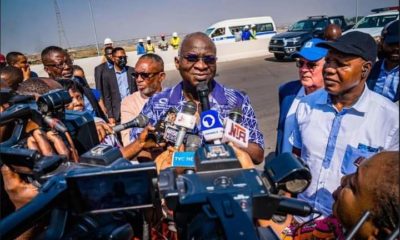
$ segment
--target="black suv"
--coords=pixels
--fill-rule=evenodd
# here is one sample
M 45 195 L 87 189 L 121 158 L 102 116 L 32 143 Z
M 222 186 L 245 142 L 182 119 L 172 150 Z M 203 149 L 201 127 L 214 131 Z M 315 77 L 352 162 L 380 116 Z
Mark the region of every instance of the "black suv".
M 274 35 L 271 39 L 269 45 L 269 52 L 274 53 L 275 59 L 282 60 L 285 56 L 289 56 L 293 53 L 300 50 L 304 43 L 314 37 L 322 38 L 325 27 L 330 24 L 335 24 L 341 27 L 343 32 L 351 27 L 351 26 L 347 24 L 343 16 L 334 16 L 330 17 L 324 16 L 311 16 L 306 19 L 301 20 L 290 26 L 287 32 L 282 33 Z

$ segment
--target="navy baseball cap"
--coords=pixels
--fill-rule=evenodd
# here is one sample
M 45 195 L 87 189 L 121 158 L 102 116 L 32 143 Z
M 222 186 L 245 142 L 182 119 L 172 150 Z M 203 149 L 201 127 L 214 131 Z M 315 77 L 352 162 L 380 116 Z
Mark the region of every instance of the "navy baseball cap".
M 318 47 L 317 44 L 320 43 L 324 42 L 323 40 L 316 38 L 315 38 L 306 42 L 303 46 L 300 51 L 296 52 L 291 55 L 292 58 L 303 58 L 307 60 L 308 61 L 317 61 L 321 59 L 327 55 L 328 50 L 324 48 Z
M 398 19 L 387 24 L 382 31 L 381 37 L 382 36 L 384 42 L 388 44 L 399 43 L 399 34 L 400 22 Z
M 328 42 L 318 43 L 317 46 L 329 49 L 333 49 L 339 52 L 360 57 L 367 61 L 372 61 L 370 62 L 375 63 L 377 56 L 377 47 L 376 43 L 372 37 L 368 34 L 361 32 L 357 31 L 353 31 L 343 35 L 336 40 L 336 42 Z

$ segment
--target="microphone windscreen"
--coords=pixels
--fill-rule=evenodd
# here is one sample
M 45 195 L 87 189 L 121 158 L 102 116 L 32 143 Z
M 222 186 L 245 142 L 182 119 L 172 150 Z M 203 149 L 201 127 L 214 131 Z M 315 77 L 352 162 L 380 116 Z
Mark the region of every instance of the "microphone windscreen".
M 187 137 L 185 147 L 185 151 L 195 152 L 201 145 L 202 141 L 200 137 L 196 135 L 190 134 Z

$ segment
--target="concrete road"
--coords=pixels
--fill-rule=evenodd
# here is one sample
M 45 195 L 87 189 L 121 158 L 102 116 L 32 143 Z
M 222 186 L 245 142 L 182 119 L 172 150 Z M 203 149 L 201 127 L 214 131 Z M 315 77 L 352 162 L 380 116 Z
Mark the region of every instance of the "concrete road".
M 249 95 L 257 117 L 259 121 L 259 126 L 265 138 L 265 157 L 274 152 L 276 141 L 276 128 L 279 115 L 278 110 L 278 88 L 280 84 L 290 80 L 298 79 L 297 69 L 293 61 L 278 62 L 270 55 L 267 56 L 251 58 L 227 62 L 218 63 L 217 68 L 217 74 L 216 79 L 221 83 L 230 87 L 245 91 Z M 177 70 L 166 72 L 167 76 L 163 86 L 168 87 L 173 85 L 180 81 L 180 76 Z

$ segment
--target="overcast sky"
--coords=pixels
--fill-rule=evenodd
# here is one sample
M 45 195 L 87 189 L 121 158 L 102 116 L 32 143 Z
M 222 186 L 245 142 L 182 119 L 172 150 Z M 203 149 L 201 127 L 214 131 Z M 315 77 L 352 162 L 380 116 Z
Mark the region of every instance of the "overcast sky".
M 261 16 L 272 16 L 277 26 L 289 24 L 310 15 L 343 15 L 348 18 L 356 15 L 356 0 L 143 0 L 57 0 L 60 10 L 65 33 L 71 46 L 81 46 L 95 43 L 95 41 L 89 7 L 89 1 L 91 1 L 98 39 L 102 43 L 105 37 L 110 37 L 114 40 L 123 40 L 142 37 L 149 35 L 158 35 L 162 33 L 170 34 L 175 31 L 182 33 L 197 31 L 203 31 L 213 23 L 224 19 Z M 20 51 L 27 54 L 40 52 L 46 46 L 59 44 L 59 37 L 54 4 L 54 0 L 1 0 L 1 52 L 5 54 L 10 51 Z M 358 11 L 360 16 L 370 14 L 370 9 L 398 5 L 398 0 L 358 0 Z M 64 39 L 62 44 L 66 47 Z

